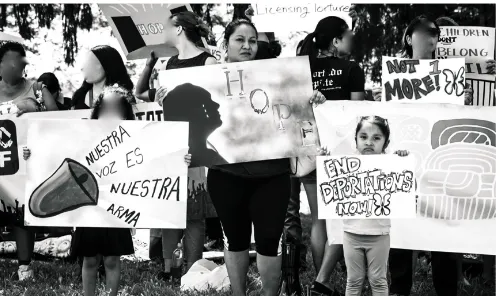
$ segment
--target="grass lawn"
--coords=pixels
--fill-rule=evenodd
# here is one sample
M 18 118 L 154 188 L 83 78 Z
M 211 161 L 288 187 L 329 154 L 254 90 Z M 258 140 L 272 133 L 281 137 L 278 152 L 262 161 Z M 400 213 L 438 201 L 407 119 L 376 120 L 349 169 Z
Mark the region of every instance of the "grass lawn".
M 32 281 L 22 282 L 17 281 L 17 263 L 9 259 L 0 259 L 0 295 L 11 296 L 23 295 L 30 296 L 82 295 L 82 288 L 78 272 L 78 264 L 71 264 L 58 261 L 43 262 L 39 261 L 32 262 L 36 277 Z M 229 296 L 230 292 L 218 293 L 214 291 L 196 292 L 183 292 L 178 289 L 171 289 L 164 283 L 154 278 L 160 267 L 143 262 L 139 263 L 124 261 L 122 265 L 122 277 L 120 289 L 121 295 L 155 296 L 164 295 L 181 295 L 192 296 L 225 295 Z M 412 296 L 420 295 L 427 296 L 436 295 L 433 288 L 431 275 L 425 272 L 423 267 L 418 266 L 413 288 Z M 470 279 L 471 287 L 460 283 L 459 295 L 484 296 L 496 295 L 494 288 L 483 286 L 477 278 Z M 248 278 L 248 295 L 253 296 L 260 295 L 260 282 L 255 263 L 253 261 Z M 301 281 L 304 287 L 312 283 L 314 275 L 310 250 L 307 259 L 310 267 L 301 275 Z M 332 276 L 332 280 L 337 288 L 343 291 L 345 289 L 346 275 L 339 267 Z M 309 216 L 303 216 L 304 234 L 305 241 L 309 245 L 311 220 Z M 362 295 L 372 295 L 367 285 Z M 104 284 L 100 282 L 102 291 Z

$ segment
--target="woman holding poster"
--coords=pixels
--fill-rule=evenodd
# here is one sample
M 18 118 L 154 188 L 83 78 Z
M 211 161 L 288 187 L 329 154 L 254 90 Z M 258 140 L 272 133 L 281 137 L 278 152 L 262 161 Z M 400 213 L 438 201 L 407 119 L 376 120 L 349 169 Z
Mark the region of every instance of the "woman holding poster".
M 180 52 L 168 60 L 165 70 L 175 69 L 216 64 L 217 62 L 215 57 L 198 47 L 196 43 L 200 38 L 209 36 L 210 30 L 193 12 L 185 11 L 170 16 L 167 20 L 165 26 L 165 46 L 174 47 Z M 148 60 L 144 69 L 137 83 L 135 93 L 138 98 L 145 101 L 158 101 L 160 106 L 168 90 L 161 87 L 159 89 L 149 88 L 149 83 L 153 70 L 154 66 L 158 60 L 154 52 L 151 52 L 151 56 Z
M 440 29 L 436 21 L 433 21 L 423 15 L 412 20 L 406 29 L 403 35 L 401 57 L 415 60 L 432 59 L 436 59 L 436 50 L 440 33 Z M 472 90 L 469 85 L 465 90 L 465 105 L 472 105 Z M 373 90 L 374 99 L 377 101 L 381 101 L 382 91 L 381 87 Z
M 403 57 L 415 59 L 435 59 L 435 53 L 440 33 L 439 24 L 453 25 L 457 24 L 452 20 L 445 17 L 438 19 L 439 21 L 433 21 L 424 16 L 419 16 L 412 21 L 407 28 L 403 36 Z M 438 296 L 449 295 L 457 295 L 458 292 L 457 287 L 458 279 L 460 272 L 458 263 L 460 254 L 441 252 L 431 252 L 432 256 L 432 273 L 434 286 Z M 391 282 L 390 293 L 396 295 L 409 295 L 411 291 L 413 275 L 413 250 L 391 249 L 389 260 L 389 264 L 391 273 Z M 470 86 L 466 89 L 465 98 L 465 105 L 472 105 L 473 92 Z M 494 63 L 490 63 L 488 70 L 490 73 L 494 71 Z M 376 100 L 380 100 L 381 93 L 376 95 Z
M 42 82 L 38 82 L 30 81 L 25 78 L 25 69 L 28 63 L 26 56 L 26 52 L 22 44 L 10 41 L 7 41 L 0 45 L 0 114 L 9 114 L 16 113 L 19 115 L 26 112 L 47 111 L 54 111 L 58 110 L 56 103 L 50 92 Z
M 203 37 L 208 37 L 210 30 L 193 12 L 185 11 L 171 15 L 166 21 L 164 29 L 165 33 L 165 46 L 174 47 L 178 50 L 179 54 L 170 58 L 167 62 L 165 70 L 185 68 L 215 64 L 217 63 L 216 59 L 210 54 L 199 48 L 195 43 Z M 204 217 L 194 219 L 188 216 L 188 220 L 186 226 L 184 243 L 187 260 L 187 270 L 198 260 L 202 259 L 205 235 L 205 226 Z M 151 244 L 153 248 L 158 236 L 161 236 L 162 255 L 164 262 L 164 270 L 159 273 L 158 277 L 169 282 L 171 278 L 172 256 L 173 252 L 182 238 L 183 230 L 179 229 L 161 229 L 163 230 L 152 229 L 150 236 Z M 169 91 L 165 88 L 161 87 L 157 89 L 153 88 L 149 89 L 149 81 L 153 72 L 153 68 L 158 59 L 152 51 L 151 56 L 147 61 L 146 66 L 141 75 L 137 84 L 135 93 L 138 98 L 145 101 L 157 101 L 161 106 Z M 194 170 L 200 170 L 204 172 L 204 168 L 193 168 L 188 171 L 188 179 L 194 180 L 193 176 Z M 190 210 L 195 204 L 190 202 L 192 199 L 188 203 L 189 208 L 188 213 L 194 212 Z M 204 205 L 204 201 L 195 203 L 196 205 Z
M 289 158 L 254 162 L 215 166 L 209 169 L 207 180 L 208 191 L 214 204 L 222 225 L 225 238 L 225 245 L 224 256 L 231 284 L 233 295 L 241 296 L 246 295 L 246 276 L 249 265 L 249 252 L 252 224 L 254 225 L 257 254 L 257 264 L 262 282 L 262 295 L 269 296 L 275 296 L 279 288 L 281 272 L 281 247 L 280 243 L 284 225 L 284 220 L 290 195 L 290 162 Z M 238 19 L 231 22 L 226 28 L 224 35 L 224 45 L 227 50 L 227 63 L 249 61 L 254 60 L 257 52 L 257 30 L 251 22 L 245 19 Z M 320 103 L 327 99 L 316 91 L 310 101 Z
M 346 22 L 340 18 L 332 16 L 323 19 L 318 23 L 314 32 L 306 36 L 298 50 L 298 55 L 305 55 L 309 56 L 313 84 L 313 88 L 325 94 L 327 100 L 364 100 L 364 89 L 365 79 L 363 71 L 356 62 L 350 61 L 344 58 L 350 55 L 353 46 L 352 41 L 352 32 Z M 327 242 L 326 221 L 318 219 L 318 210 L 316 184 L 316 170 L 300 179 L 304 186 L 307 195 L 312 217 L 311 245 L 313 260 L 317 276 L 313 284 L 312 291 L 329 295 L 337 293 L 329 283 L 329 279 L 342 255 L 342 244 L 331 245 Z
M 0 46 L 0 115 L 16 113 L 19 115 L 26 112 L 44 111 L 46 110 L 51 111 L 58 110 L 56 103 L 50 92 L 42 82 L 35 82 L 27 80 L 24 76 L 25 68 L 28 63 L 26 57 L 26 52 L 22 44 L 10 41 L 5 41 Z M 28 227 L 24 226 L 23 213 L 9 214 L 1 211 L 2 219 L 5 219 L 10 224 L 14 224 L 14 231 L 17 247 L 17 254 L 19 266 L 18 271 L 19 280 L 23 280 L 33 277 L 33 272 L 30 266 L 34 248 L 35 240 L 35 234 L 32 227 Z

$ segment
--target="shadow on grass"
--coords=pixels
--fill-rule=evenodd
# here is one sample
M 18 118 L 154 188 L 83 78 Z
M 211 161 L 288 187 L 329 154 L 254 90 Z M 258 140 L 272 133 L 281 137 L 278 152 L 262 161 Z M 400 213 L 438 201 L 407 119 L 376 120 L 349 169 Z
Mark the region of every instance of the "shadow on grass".
M 17 281 L 17 263 L 13 260 L 6 260 L 0 259 L 0 296 L 47 296 L 62 295 L 67 296 L 82 295 L 82 286 L 78 270 L 78 264 L 72 264 L 59 261 L 52 261 L 46 262 L 36 261 L 32 263 L 35 274 L 34 280 L 23 282 Z M 125 261 L 122 265 L 122 275 L 120 289 L 120 295 L 125 296 L 131 295 L 146 296 L 231 296 L 230 292 L 219 293 L 214 290 L 182 292 L 178 289 L 172 289 L 163 282 L 156 279 L 155 275 L 159 270 L 146 262 L 141 263 Z M 308 268 L 301 275 L 301 282 L 304 287 L 311 284 L 315 277 L 310 250 L 310 237 L 311 217 L 302 215 L 302 222 L 304 229 L 304 239 L 309 251 L 307 255 Z M 412 296 L 435 296 L 431 276 L 418 268 L 413 287 Z M 459 296 L 495 296 L 495 287 L 484 287 L 478 278 L 470 280 L 471 286 L 459 285 Z M 248 278 L 248 296 L 259 296 L 261 285 L 255 262 L 252 262 Z M 332 276 L 331 281 L 339 291 L 345 291 L 346 275 L 339 266 Z M 371 295 L 367 281 L 362 296 Z M 100 295 L 104 295 L 104 283 L 99 282 Z

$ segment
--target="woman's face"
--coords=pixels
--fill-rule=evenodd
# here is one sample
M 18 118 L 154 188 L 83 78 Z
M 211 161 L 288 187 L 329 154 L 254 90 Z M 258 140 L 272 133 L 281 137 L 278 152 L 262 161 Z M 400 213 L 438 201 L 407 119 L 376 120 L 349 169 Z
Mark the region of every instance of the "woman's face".
M 365 121 L 356 136 L 356 146 L 359 153 L 363 155 L 380 154 L 384 153 L 384 148 L 386 141 L 386 139 L 380 128 L 375 124 Z
M 245 24 L 238 26 L 229 39 L 227 43 L 227 52 L 228 62 L 238 62 L 254 60 L 258 49 L 257 40 L 257 36 L 256 32 L 253 27 Z
M 106 93 L 103 98 L 103 102 L 101 104 L 99 114 L 99 119 L 116 120 L 125 120 L 125 115 L 124 117 L 125 111 L 123 105 L 121 101 L 121 95 L 114 93 Z
M 19 52 L 13 51 L 7 51 L 4 55 L 2 61 L 0 61 L 0 77 L 2 77 L 6 80 L 17 80 L 22 78 L 25 68 L 28 63 L 26 57 L 23 57 Z
M 103 67 L 98 59 L 91 50 L 86 56 L 83 62 L 82 68 L 82 72 L 84 76 L 85 81 L 88 83 L 93 84 L 101 82 L 106 79 L 105 72 Z
M 173 21 L 169 16 L 166 21 L 164 25 L 164 42 L 166 45 L 171 47 L 175 45 L 179 34 L 179 30 L 181 30 L 181 28 L 177 26 L 175 26 Z
M 352 31 L 348 28 L 343 34 L 341 39 L 334 39 L 334 46 L 337 48 L 339 55 L 343 56 L 348 55 L 351 53 L 353 45 L 353 35 Z
M 439 36 L 439 29 L 431 22 L 427 24 L 419 26 L 414 30 L 412 35 L 407 37 L 407 41 L 412 47 L 414 55 L 428 55 L 433 53 L 436 49 L 437 44 Z

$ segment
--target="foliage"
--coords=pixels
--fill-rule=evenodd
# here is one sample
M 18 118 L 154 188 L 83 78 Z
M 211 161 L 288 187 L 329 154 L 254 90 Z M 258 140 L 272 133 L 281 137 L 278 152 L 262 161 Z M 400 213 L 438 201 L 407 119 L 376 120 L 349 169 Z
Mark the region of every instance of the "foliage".
M 388 4 L 361 4 L 356 6 L 358 17 L 355 29 L 355 49 L 353 53 L 353 59 L 362 64 L 367 76 L 373 81 L 379 83 L 381 79 L 381 55 L 394 56 L 399 52 L 403 32 L 410 21 L 415 17 L 421 14 L 425 14 L 432 18 L 443 16 L 450 17 L 463 26 L 484 26 L 495 27 L 495 4 Z M 73 65 L 79 47 L 76 36 L 78 29 L 90 30 L 94 20 L 91 9 L 90 4 L 0 4 L 0 32 L 4 27 L 15 26 L 19 29 L 19 34 L 26 39 L 33 39 L 37 32 L 37 28 L 44 27 L 49 28 L 53 19 L 59 16 L 63 18 L 64 55 L 66 64 Z M 226 12 L 232 14 L 232 19 L 244 17 L 244 13 L 249 4 L 191 4 L 193 11 L 211 28 L 218 26 L 224 26 L 231 20 L 220 14 L 220 8 L 226 5 Z M 210 45 L 216 45 L 216 39 L 212 36 L 207 40 Z M 14 22 L 9 23 L 8 16 L 14 16 Z M 286 45 L 288 40 L 283 40 Z M 104 21 L 100 26 L 105 25 Z
M 380 83 L 381 79 L 381 58 L 383 55 L 388 56 L 394 56 L 400 51 L 402 37 L 405 29 L 412 19 L 420 15 L 424 14 L 433 19 L 443 16 L 447 16 L 453 19 L 459 24 L 463 26 L 482 26 L 495 27 L 495 4 L 441 4 L 437 5 L 431 4 L 392 4 L 388 5 L 378 4 L 355 5 L 358 14 L 358 18 L 354 32 L 355 33 L 353 57 L 356 61 L 363 64 L 366 74 L 371 76 L 372 81 Z

